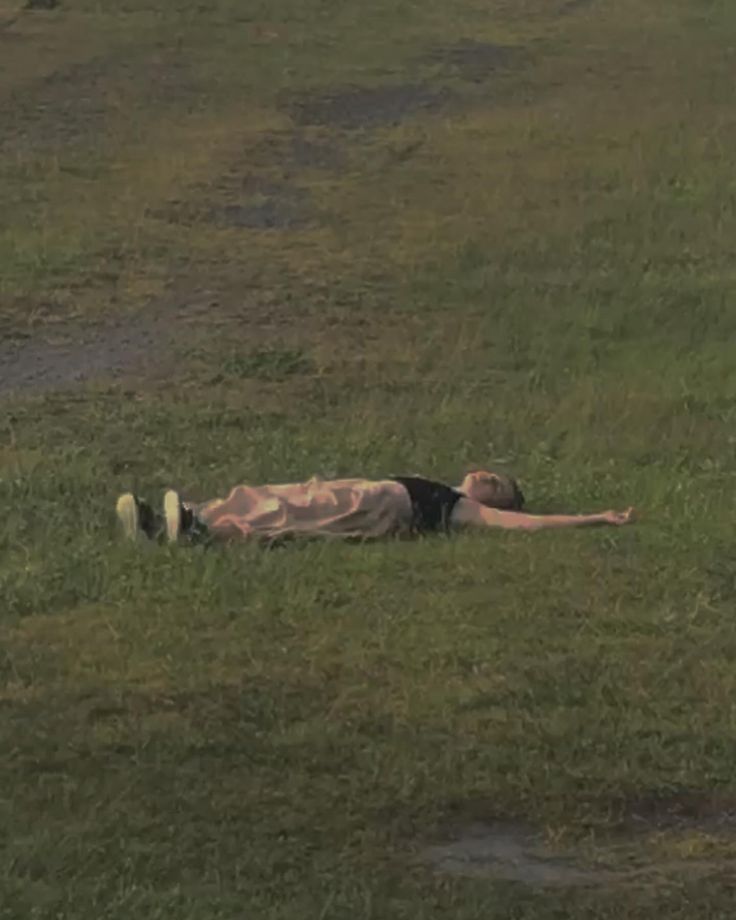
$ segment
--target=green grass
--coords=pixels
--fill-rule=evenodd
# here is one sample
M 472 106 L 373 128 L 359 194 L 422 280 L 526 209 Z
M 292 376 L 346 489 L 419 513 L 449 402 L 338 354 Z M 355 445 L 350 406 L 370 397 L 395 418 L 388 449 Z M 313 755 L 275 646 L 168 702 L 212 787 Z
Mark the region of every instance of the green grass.
M 736 552 L 736 351 L 733 75 L 736 8 L 724 2 L 593 2 L 566 13 L 556 0 L 447 0 L 418 4 L 301 2 L 106 4 L 68 0 L 57 11 L 24 13 L 0 38 L 0 105 L 9 126 L 0 145 L 0 332 L 3 342 L 52 337 L 58 324 L 89 330 L 111 317 L 134 324 L 154 316 L 174 331 L 173 357 L 163 347 L 123 380 L 0 396 L 0 918 L 295 919 L 732 917 L 736 838 L 703 821 L 625 833 L 632 811 L 662 799 L 733 808 L 736 744 Z M 121 546 L 112 515 L 116 494 L 131 487 L 154 497 L 171 484 L 197 499 L 224 492 L 235 482 L 418 471 L 454 481 L 477 464 L 516 472 L 534 509 L 575 511 L 637 504 L 642 519 L 633 529 L 526 535 L 498 533 L 404 543 L 178 550 Z M 438 874 L 421 853 L 469 821 L 518 819 L 542 830 L 552 849 L 576 848 L 590 860 L 646 868 L 634 881 L 600 889 L 546 890 Z M 403 83 L 451 93 L 449 106 L 354 132 L 331 123 L 298 125 L 298 105 L 353 86 L 382 87 Z M 229 204 L 246 207 L 283 194 L 305 204 L 308 222 L 262 230 L 209 219 Z M 467 39 L 522 48 L 509 65 L 475 83 L 438 50 Z M 294 144 L 308 144 L 313 159 L 295 160 Z

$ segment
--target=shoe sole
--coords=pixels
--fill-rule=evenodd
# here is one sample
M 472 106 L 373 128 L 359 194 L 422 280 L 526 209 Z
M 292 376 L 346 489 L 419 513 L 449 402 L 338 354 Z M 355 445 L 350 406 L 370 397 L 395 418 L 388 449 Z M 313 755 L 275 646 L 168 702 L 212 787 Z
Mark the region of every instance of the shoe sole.
M 116 505 L 116 515 L 122 527 L 123 533 L 126 539 L 133 541 L 140 539 L 143 535 L 140 526 L 140 518 L 138 506 L 134 496 L 130 493 L 126 493 L 119 496 Z
M 173 490 L 168 490 L 164 496 L 164 514 L 167 540 L 171 543 L 177 542 L 181 531 L 181 505 L 179 496 L 177 492 Z

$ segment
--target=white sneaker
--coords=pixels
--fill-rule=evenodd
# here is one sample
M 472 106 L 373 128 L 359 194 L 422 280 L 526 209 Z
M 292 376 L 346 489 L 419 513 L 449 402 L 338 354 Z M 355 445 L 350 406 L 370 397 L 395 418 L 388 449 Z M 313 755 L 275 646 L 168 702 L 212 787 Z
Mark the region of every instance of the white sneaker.
M 171 489 L 165 492 L 164 499 L 164 516 L 167 540 L 172 543 L 177 542 L 182 531 L 182 515 L 183 507 L 178 493 L 175 490 Z
M 131 493 L 123 493 L 118 498 L 116 504 L 116 514 L 122 528 L 124 536 L 130 540 L 137 540 L 143 537 L 154 539 L 157 533 L 159 524 L 153 511 L 149 504 Z
M 140 534 L 140 520 L 138 507 L 135 497 L 132 493 L 124 493 L 118 497 L 115 508 L 117 517 L 122 527 L 123 533 L 126 539 L 135 540 L 139 538 Z
M 196 544 L 209 543 L 211 536 L 206 526 L 197 517 L 191 507 L 181 501 L 179 494 L 171 488 L 164 493 L 163 514 L 167 539 L 172 543 L 184 538 L 187 542 Z

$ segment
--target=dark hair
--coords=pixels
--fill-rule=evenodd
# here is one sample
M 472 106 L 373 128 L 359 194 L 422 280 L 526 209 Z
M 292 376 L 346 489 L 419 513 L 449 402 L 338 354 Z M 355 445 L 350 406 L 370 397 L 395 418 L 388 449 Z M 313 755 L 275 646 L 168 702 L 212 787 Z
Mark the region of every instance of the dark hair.
M 513 496 L 511 509 L 515 511 L 520 511 L 524 508 L 525 498 L 516 480 L 512 478 L 510 479 L 513 489 Z

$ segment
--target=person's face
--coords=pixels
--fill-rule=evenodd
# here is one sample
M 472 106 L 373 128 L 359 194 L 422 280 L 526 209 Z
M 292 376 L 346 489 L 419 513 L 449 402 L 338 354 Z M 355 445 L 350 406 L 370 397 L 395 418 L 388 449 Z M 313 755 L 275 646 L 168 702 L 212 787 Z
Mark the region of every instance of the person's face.
M 463 483 L 462 490 L 471 499 L 487 506 L 502 509 L 518 509 L 520 493 L 511 477 L 489 471 L 475 471 L 468 474 Z

